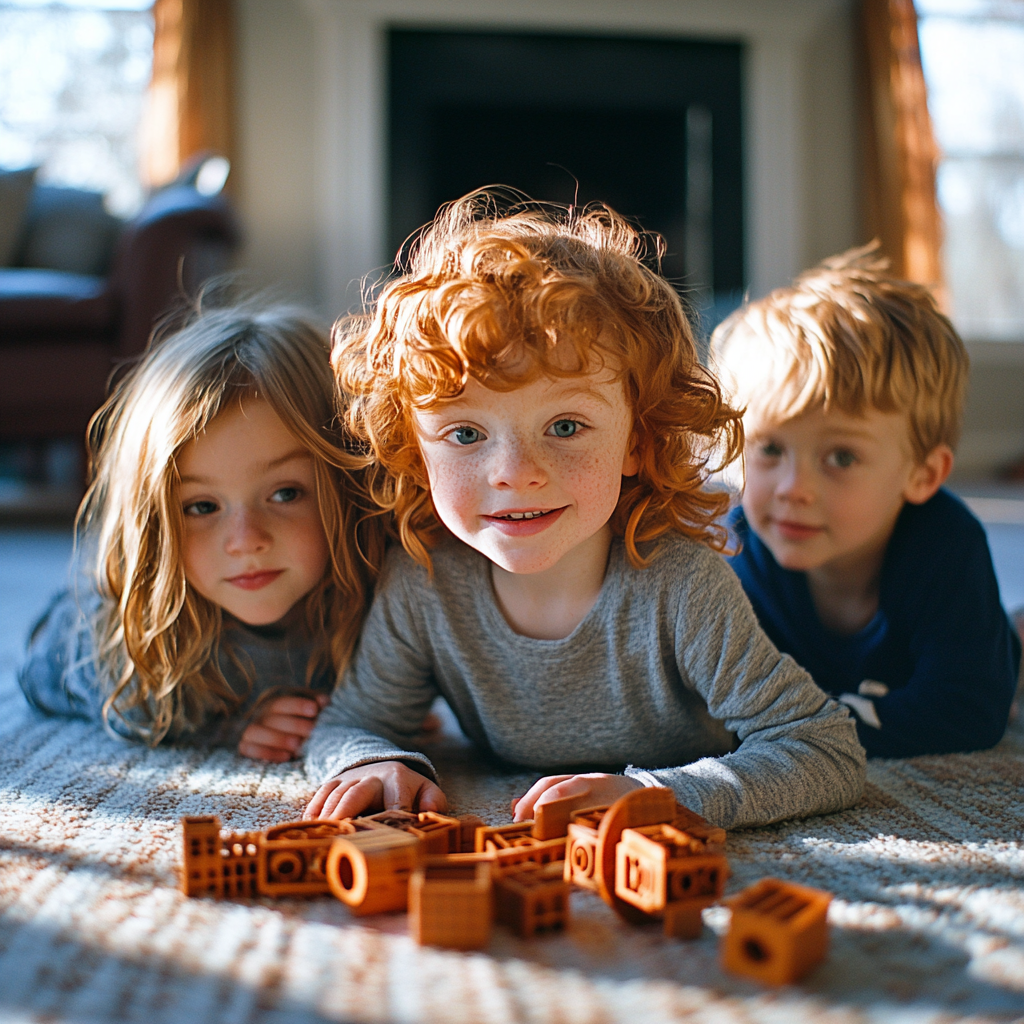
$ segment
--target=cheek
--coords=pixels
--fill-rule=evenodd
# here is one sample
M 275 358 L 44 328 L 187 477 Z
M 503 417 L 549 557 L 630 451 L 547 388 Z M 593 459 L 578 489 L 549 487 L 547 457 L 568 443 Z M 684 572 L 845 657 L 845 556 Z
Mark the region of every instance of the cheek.
M 205 589 L 209 577 L 213 576 L 213 530 L 186 525 L 182 539 L 182 557 L 185 576 L 188 583 L 201 592 Z
M 477 503 L 477 481 L 483 471 L 474 459 L 461 459 L 457 462 L 440 459 L 434 459 L 427 462 L 427 468 L 431 497 L 438 514 L 451 513 L 456 515 L 473 510 Z

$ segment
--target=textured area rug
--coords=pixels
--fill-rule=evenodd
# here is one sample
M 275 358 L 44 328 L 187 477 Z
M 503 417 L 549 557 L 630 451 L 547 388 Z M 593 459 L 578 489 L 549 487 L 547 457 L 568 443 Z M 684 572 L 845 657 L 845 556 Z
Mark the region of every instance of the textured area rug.
M 418 947 L 409 938 L 404 914 L 356 920 L 334 899 L 228 902 L 185 898 L 177 889 L 181 815 L 215 813 L 232 829 L 259 829 L 298 816 L 310 791 L 299 766 L 266 766 L 225 753 L 166 748 L 154 751 L 107 738 L 88 724 L 47 719 L 28 710 L 5 665 L 0 688 L 0 1021 L 284 1022 L 288 1021 L 515 1022 L 594 1024 L 641 1021 L 748 1022 L 897 1022 L 1004 1021 L 1024 1018 L 1024 858 L 1021 841 L 1024 785 L 1024 741 L 1013 733 L 994 752 L 871 764 L 866 797 L 848 813 L 729 834 L 730 894 L 768 873 L 835 892 L 830 957 L 799 985 L 772 992 L 720 971 L 716 936 L 727 926 L 728 910 L 707 910 L 703 938 L 689 943 L 664 939 L 658 929 L 624 926 L 594 895 L 574 892 L 568 933 L 524 942 L 498 927 L 487 950 L 472 955 Z M 507 821 L 509 797 L 522 792 L 532 778 L 480 763 L 457 737 L 440 739 L 435 754 L 457 812 L 474 812 L 493 822 Z

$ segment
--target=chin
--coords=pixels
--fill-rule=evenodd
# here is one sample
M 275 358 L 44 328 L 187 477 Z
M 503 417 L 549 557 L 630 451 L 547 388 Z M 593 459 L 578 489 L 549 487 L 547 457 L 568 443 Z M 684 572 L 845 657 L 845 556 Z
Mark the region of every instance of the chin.
M 553 566 L 560 560 L 561 554 L 541 553 L 526 551 L 493 551 L 483 550 L 480 552 L 501 569 L 513 574 L 529 574 L 541 572 Z

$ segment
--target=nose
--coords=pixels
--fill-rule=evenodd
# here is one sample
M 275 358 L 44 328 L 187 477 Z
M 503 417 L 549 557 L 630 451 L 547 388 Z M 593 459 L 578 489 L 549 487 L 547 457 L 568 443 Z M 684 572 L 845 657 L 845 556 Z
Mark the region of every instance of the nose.
M 230 516 L 224 545 L 226 553 L 233 555 L 247 555 L 260 553 L 268 549 L 272 542 L 272 537 L 263 524 L 261 516 L 250 508 L 240 508 Z
M 811 470 L 804 459 L 791 457 L 785 460 L 779 474 L 775 489 L 775 496 L 784 501 L 803 504 L 810 503 L 814 499 L 812 476 Z
M 520 438 L 511 438 L 494 446 L 488 473 L 488 481 L 491 487 L 505 490 L 524 491 L 541 487 L 547 482 L 548 475 L 542 460 L 532 444 Z

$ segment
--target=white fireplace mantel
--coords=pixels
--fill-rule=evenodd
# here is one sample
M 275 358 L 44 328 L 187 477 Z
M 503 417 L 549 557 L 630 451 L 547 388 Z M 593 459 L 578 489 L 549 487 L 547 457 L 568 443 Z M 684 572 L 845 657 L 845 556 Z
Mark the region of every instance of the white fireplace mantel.
M 314 22 L 315 140 L 314 200 L 316 205 L 318 291 L 322 307 L 335 312 L 358 306 L 361 280 L 389 264 L 393 254 L 386 252 L 386 31 L 392 27 L 530 30 L 734 40 L 745 44 L 744 84 L 746 271 L 750 294 L 758 295 L 789 280 L 800 270 L 804 254 L 805 224 L 801 62 L 806 42 L 822 18 L 847 5 L 841 0 L 637 0 L 622 3 L 554 0 L 296 0 Z

